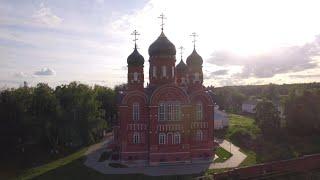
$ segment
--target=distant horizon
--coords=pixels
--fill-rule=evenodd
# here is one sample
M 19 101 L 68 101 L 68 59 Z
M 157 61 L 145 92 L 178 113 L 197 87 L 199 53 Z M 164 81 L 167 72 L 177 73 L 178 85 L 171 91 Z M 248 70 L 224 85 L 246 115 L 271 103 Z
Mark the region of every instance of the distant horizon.
M 80 2 L 75 0 L 66 1 L 58 0 L 53 1 L 31 0 L 22 1 L 16 0 L 2 0 L 0 4 L 0 87 L 17 87 L 25 81 L 33 85 L 43 81 L 54 87 L 61 84 L 77 80 L 90 84 L 106 85 L 112 87 L 120 83 L 125 83 L 127 76 L 127 57 L 133 51 L 134 43 L 130 34 L 136 29 L 140 35 L 137 42 L 139 49 L 145 60 L 144 69 L 146 81 L 148 77 L 148 47 L 161 33 L 159 14 L 164 13 L 166 17 L 164 24 L 164 33 L 177 48 L 176 65 L 180 62 L 179 46 L 184 46 L 183 57 L 184 62 L 194 49 L 190 35 L 194 31 L 198 34 L 196 45 L 197 52 L 201 55 L 204 61 L 203 67 L 204 81 L 205 86 L 212 85 L 217 87 L 248 84 L 285 84 L 309 82 L 320 82 L 320 26 L 318 22 L 320 2 L 316 0 L 306 2 L 302 0 L 292 1 L 288 0 L 280 1 L 272 0 L 256 1 L 252 0 L 232 1 L 228 0 L 224 1 L 215 0 L 204 1 L 136 0 L 131 1 L 125 0 L 115 2 L 111 0 L 85 0 Z
M 233 85 L 219 86 L 207 85 L 204 87 L 211 87 L 211 86 L 215 88 L 232 87 L 249 86 L 259 86 L 276 85 L 280 85 L 278 86 L 285 85 L 289 85 L 302 84 L 306 84 L 319 83 L 320 85 L 320 81 L 318 82 L 309 82 L 291 83 L 285 83 L 281 84 L 275 83 L 257 84 L 251 84 Z M 46 84 L 50 87 L 54 89 L 59 86 L 68 85 L 73 82 L 75 82 L 79 84 L 83 84 L 89 86 L 89 87 L 100 86 L 109 88 L 113 89 L 117 86 L 122 85 L 127 83 L 117 84 L 113 86 L 104 85 L 98 84 L 90 84 L 79 81 L 71 81 L 67 83 L 58 84 L 60 85 L 53 86 L 48 83 L 42 82 L 38 82 L 37 84 L 31 85 L 28 84 L 28 81 L 27 83 L 27 87 L 36 87 L 37 85 L 38 84 L 42 83 Z M 22 82 L 19 86 L 13 87 L 0 86 L 0 91 L 6 90 L 9 89 L 15 89 L 19 88 L 24 87 L 24 82 Z M 145 85 L 144 87 L 146 87 Z

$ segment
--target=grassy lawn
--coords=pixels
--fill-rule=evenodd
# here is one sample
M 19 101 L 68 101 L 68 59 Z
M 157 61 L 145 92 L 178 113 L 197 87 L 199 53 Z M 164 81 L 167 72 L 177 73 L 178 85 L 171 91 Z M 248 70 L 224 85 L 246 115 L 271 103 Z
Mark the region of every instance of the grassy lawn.
M 247 155 L 247 158 L 242 162 L 240 166 L 248 166 L 253 165 L 258 163 L 256 155 L 257 156 L 255 152 L 246 148 L 244 148 L 243 143 L 243 142 L 239 140 L 239 135 L 240 137 L 244 134 L 250 137 L 251 140 L 256 138 L 261 132 L 260 128 L 255 124 L 255 120 L 253 118 L 245 116 L 234 114 L 228 114 L 229 116 L 229 127 L 224 131 L 222 131 L 218 132 L 219 136 L 230 141 L 234 144 L 240 147 L 242 152 Z M 219 157 L 216 161 L 221 162 L 219 159 Z M 216 151 L 218 152 L 216 152 L 218 156 L 219 150 Z M 249 137 L 248 140 L 249 142 Z
M 92 169 L 87 167 L 83 164 L 85 159 L 84 153 L 86 152 L 87 148 L 84 148 L 68 156 L 38 167 L 30 169 L 22 173 L 17 179 L 22 180 L 30 179 L 37 180 L 68 180 L 72 179 L 79 180 L 86 180 L 90 179 L 97 180 L 116 179 L 127 180 L 132 180 L 137 179 L 142 180 L 146 179 L 147 180 L 151 179 L 152 180 L 172 180 L 183 179 L 190 180 L 196 177 L 201 176 L 201 174 L 190 175 L 168 176 L 154 177 L 141 174 L 126 174 L 122 175 L 102 174 Z
M 32 179 L 36 177 L 46 173 L 52 170 L 57 168 L 68 164 L 84 156 L 85 151 L 86 153 L 87 148 L 84 148 L 70 155 L 60 159 L 54 161 L 44 165 L 27 170 L 21 174 L 18 178 L 20 180 L 28 179 Z
M 232 155 L 233 154 L 227 151 L 221 147 L 218 147 L 215 152 L 218 157 L 218 158 L 213 161 L 216 162 L 223 162 L 230 158 Z
M 230 140 L 230 137 L 236 132 L 240 130 L 246 131 L 247 132 L 255 138 L 257 135 L 261 133 L 261 131 L 257 125 L 255 124 L 255 120 L 249 117 L 244 116 L 235 114 L 229 114 L 229 127 L 227 131 L 226 130 L 225 138 L 229 140 Z

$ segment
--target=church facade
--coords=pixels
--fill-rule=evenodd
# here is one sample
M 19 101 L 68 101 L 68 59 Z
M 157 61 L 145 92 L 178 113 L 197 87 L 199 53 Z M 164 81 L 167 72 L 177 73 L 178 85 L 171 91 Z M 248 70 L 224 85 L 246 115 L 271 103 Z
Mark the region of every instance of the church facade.
M 114 142 L 119 152 L 120 161 L 124 163 L 137 162 L 144 162 L 148 165 L 170 164 L 179 163 L 191 163 L 206 160 L 212 160 L 214 155 L 213 149 L 214 109 L 214 103 L 210 94 L 203 85 L 202 58 L 197 52 L 195 47 L 184 63 L 181 56 L 180 62 L 176 66 L 176 49 L 174 44 L 169 41 L 162 30 L 161 34 L 150 46 L 148 50 L 149 56 L 149 84 L 144 88 L 144 58 L 138 51 L 136 45 L 133 52 L 127 58 L 128 71 L 127 76 L 127 88 L 119 93 L 118 108 L 118 119 L 117 124 L 114 128 Z

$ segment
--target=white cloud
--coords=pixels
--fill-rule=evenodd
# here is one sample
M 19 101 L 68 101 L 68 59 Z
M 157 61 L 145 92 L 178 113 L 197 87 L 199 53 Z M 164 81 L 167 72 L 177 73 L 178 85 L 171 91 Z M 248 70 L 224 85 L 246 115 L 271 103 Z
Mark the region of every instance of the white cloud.
M 51 12 L 51 9 L 45 6 L 43 2 L 42 4 L 41 2 L 40 7 L 32 16 L 36 23 L 44 24 L 50 27 L 55 27 L 59 25 L 60 25 L 63 20 L 63 19 Z
M 56 73 L 53 69 L 47 68 L 42 68 L 41 70 L 34 72 L 34 75 L 39 76 L 52 76 L 56 75 Z
M 23 78 L 28 77 L 26 76 L 28 75 L 23 72 L 18 72 L 14 74 L 14 77 L 21 78 Z

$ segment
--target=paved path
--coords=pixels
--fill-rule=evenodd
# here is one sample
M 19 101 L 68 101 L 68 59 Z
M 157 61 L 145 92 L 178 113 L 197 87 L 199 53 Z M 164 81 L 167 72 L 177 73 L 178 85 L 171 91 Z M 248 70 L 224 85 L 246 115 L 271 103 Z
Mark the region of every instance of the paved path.
M 244 153 L 240 152 L 240 148 L 238 147 L 226 140 L 223 140 L 222 143 L 219 143 L 220 146 L 226 150 L 230 152 L 230 148 L 231 149 L 231 153 L 233 154 L 230 158 L 223 162 L 219 163 L 213 163 L 210 165 L 210 169 L 216 169 L 227 168 L 231 168 L 238 167 L 241 163 L 247 157 Z
M 144 174 L 152 176 L 171 175 L 195 174 L 203 172 L 207 169 L 211 169 L 228 168 L 236 167 L 245 159 L 245 155 L 239 151 L 239 148 L 233 145 L 231 146 L 231 152 L 233 155 L 231 158 L 222 163 L 218 163 L 206 162 L 190 164 L 176 165 L 159 166 L 153 167 L 148 166 L 144 167 L 139 167 L 117 168 L 113 168 L 108 165 L 110 161 L 98 162 L 101 155 L 106 149 L 107 144 L 110 142 L 110 138 L 107 139 L 100 143 L 93 145 L 88 149 L 86 153 L 87 157 L 84 164 L 88 167 L 92 168 L 101 173 L 106 174 L 138 174 L 136 173 Z M 230 149 L 230 145 L 229 142 L 224 140 L 220 145 L 225 149 L 228 150 Z

